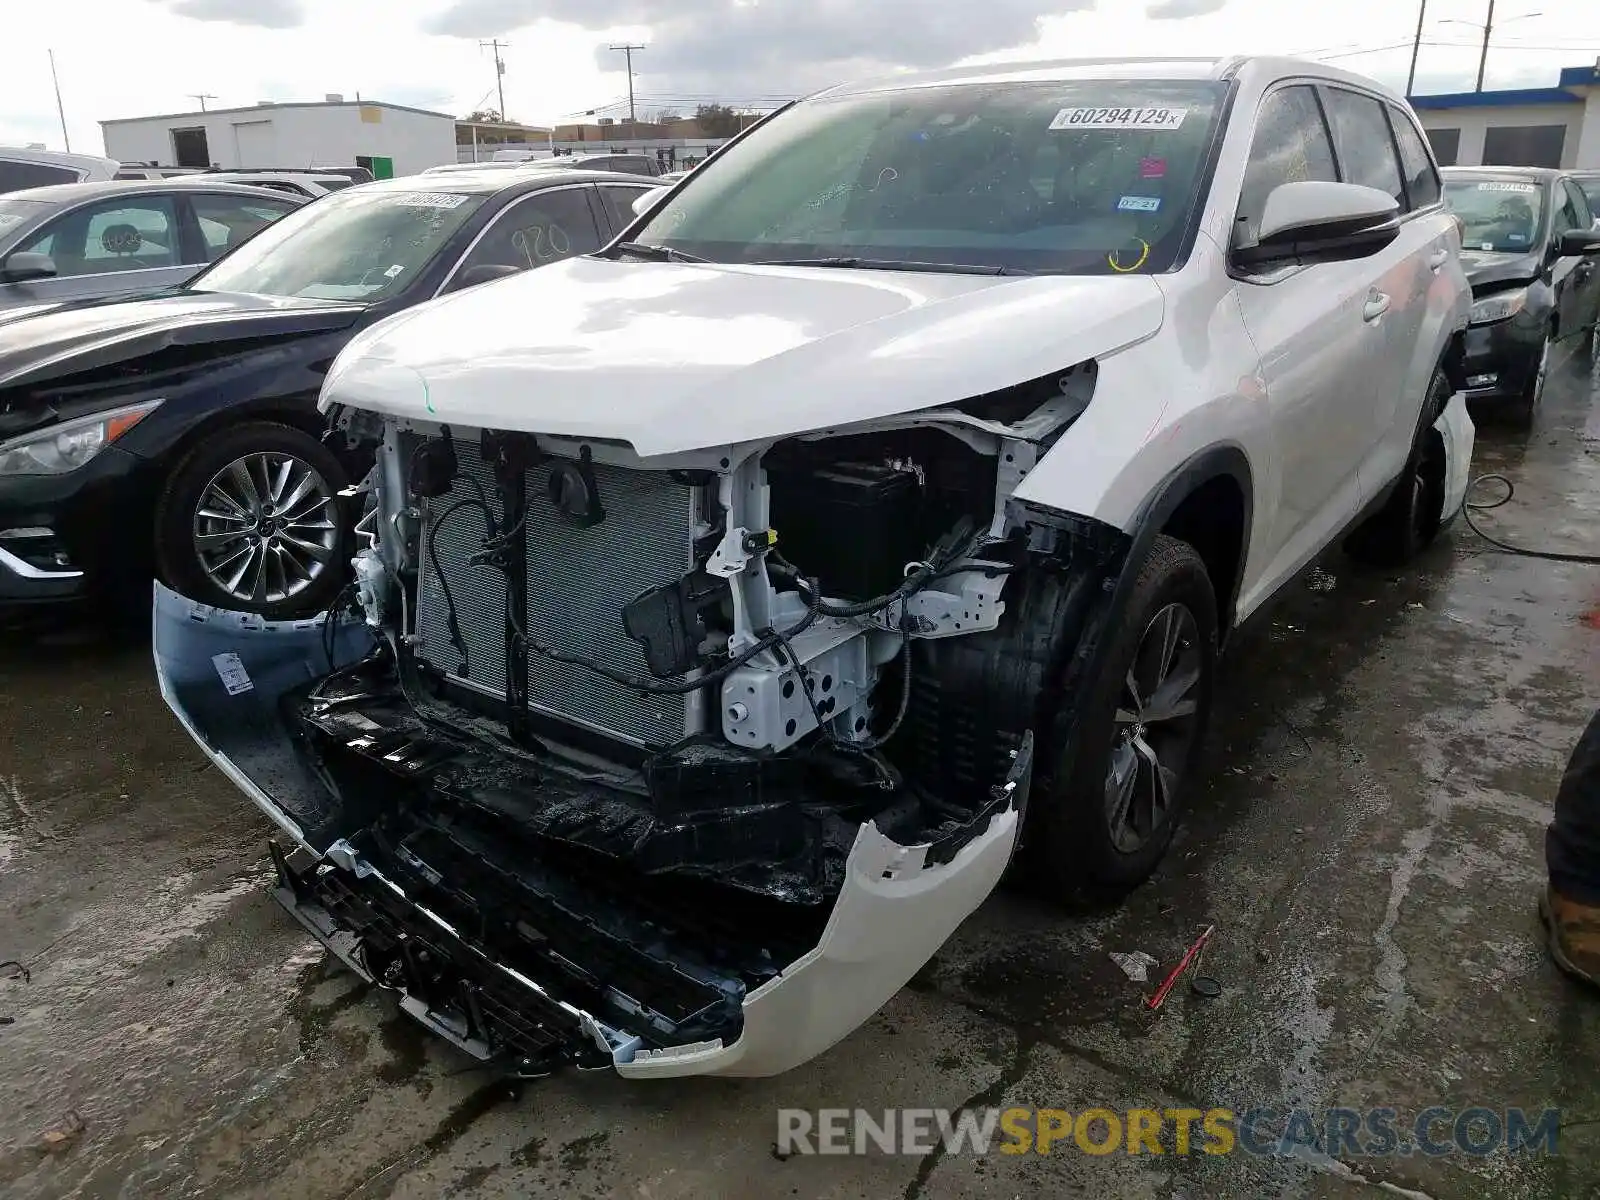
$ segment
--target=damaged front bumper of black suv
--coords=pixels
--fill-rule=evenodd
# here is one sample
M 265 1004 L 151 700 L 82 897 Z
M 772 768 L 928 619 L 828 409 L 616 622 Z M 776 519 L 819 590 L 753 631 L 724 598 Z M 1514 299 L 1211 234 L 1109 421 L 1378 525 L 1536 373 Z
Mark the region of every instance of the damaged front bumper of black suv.
M 891 808 L 852 824 L 835 796 L 807 793 L 816 783 L 778 778 L 716 814 L 653 811 L 601 766 L 542 763 L 455 712 L 451 722 L 408 699 L 392 655 L 365 624 L 316 620 L 280 624 L 196 604 L 157 585 L 154 622 L 155 655 L 162 696 L 207 755 L 279 827 L 288 847 L 274 846 L 278 899 L 314 936 L 360 976 L 396 993 L 403 1010 L 469 1054 L 518 1074 L 537 1076 L 560 1064 L 609 1065 L 625 1076 L 774 1075 L 812 1058 L 856 1028 L 903 986 L 994 887 L 1012 855 L 1031 777 L 1032 735 L 1021 736 L 1005 783 L 927 836 L 928 825 L 901 821 Z

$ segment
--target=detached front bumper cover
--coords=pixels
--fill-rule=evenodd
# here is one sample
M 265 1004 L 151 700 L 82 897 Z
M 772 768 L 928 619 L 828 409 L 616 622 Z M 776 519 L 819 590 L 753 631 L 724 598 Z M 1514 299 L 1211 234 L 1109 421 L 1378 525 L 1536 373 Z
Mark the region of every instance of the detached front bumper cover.
M 1024 735 L 1005 784 L 992 795 L 976 833 L 957 842 L 899 845 L 868 822 L 861 826 L 846 861 L 844 882 L 816 945 L 741 997 L 738 1035 L 672 1045 L 604 1021 L 482 949 L 469 933 L 423 904 L 366 858 L 340 830 L 343 802 L 299 749 L 287 709 L 295 694 L 371 651 L 372 631 L 356 623 L 327 627 L 322 619 L 279 623 L 196 604 L 156 584 L 153 650 L 163 698 L 209 757 L 295 845 L 292 854 L 274 851 L 279 877 L 276 896 L 313 935 L 359 975 L 396 992 L 403 1010 L 469 1054 L 521 1074 L 537 1074 L 560 1062 L 605 1065 L 633 1078 L 690 1075 L 766 1076 L 783 1072 L 823 1052 L 868 1019 L 914 975 L 997 884 L 1013 853 L 1032 778 L 1033 736 Z M 474 886 L 468 877 L 450 881 L 457 892 Z M 650 996 L 629 998 L 648 1013 Z M 596 987 L 610 983 L 597 968 Z

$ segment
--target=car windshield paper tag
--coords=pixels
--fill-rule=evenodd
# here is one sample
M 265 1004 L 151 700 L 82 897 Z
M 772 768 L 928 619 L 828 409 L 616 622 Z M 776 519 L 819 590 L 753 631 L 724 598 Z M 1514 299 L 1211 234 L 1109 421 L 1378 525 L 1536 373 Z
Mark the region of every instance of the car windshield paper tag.
M 1117 203 L 1117 210 L 1127 212 L 1158 212 L 1162 202 L 1159 197 L 1134 196 L 1122 196 Z
M 384 273 L 386 277 L 392 279 L 397 277 L 405 270 L 404 265 L 400 264 L 395 264 L 388 268 Z
M 212 661 L 229 695 L 234 696 L 253 690 L 253 684 L 240 658 L 236 653 L 229 652 L 213 655 Z
M 395 202 L 402 207 L 421 207 L 447 209 L 452 209 L 464 203 L 467 199 L 466 195 L 432 192 L 402 193 Z
M 1092 130 L 1140 129 L 1172 131 L 1180 128 L 1188 112 L 1188 108 L 1155 107 L 1123 108 L 1102 107 L 1098 108 L 1071 108 L 1060 110 L 1049 126 L 1051 130 L 1081 129 Z
M 1532 193 L 1537 190 L 1537 186 L 1531 183 L 1504 181 L 1490 181 L 1477 184 L 1477 191 L 1528 193 Z

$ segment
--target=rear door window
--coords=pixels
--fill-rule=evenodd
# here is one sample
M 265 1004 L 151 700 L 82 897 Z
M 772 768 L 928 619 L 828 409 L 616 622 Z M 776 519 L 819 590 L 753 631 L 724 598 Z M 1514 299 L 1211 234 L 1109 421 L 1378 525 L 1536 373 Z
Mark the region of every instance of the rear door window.
M 205 261 L 211 262 L 247 239 L 295 207 L 292 203 L 267 199 L 245 198 L 229 195 L 202 195 L 193 195 L 190 201 L 199 225 L 206 252 Z
M 1390 107 L 1389 115 L 1398 147 L 1410 210 L 1428 207 L 1441 199 L 1441 186 L 1439 177 L 1428 154 L 1421 135 L 1410 117 L 1398 109 Z
M 1336 151 L 1345 182 L 1360 184 L 1386 192 L 1404 209 L 1406 199 L 1402 184 L 1402 174 L 1384 105 L 1376 99 L 1340 88 L 1325 88 L 1323 92 Z
M 0 159 L 0 193 L 37 187 L 79 182 L 80 176 L 76 170 L 52 165 Z

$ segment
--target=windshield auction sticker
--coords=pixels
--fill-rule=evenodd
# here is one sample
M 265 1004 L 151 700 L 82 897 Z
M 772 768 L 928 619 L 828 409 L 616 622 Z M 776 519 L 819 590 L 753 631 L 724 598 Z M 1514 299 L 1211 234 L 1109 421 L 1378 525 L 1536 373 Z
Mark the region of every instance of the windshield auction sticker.
M 401 206 L 452 209 L 464 203 L 467 198 L 465 194 L 456 194 L 429 192 L 416 192 L 414 193 L 404 193 L 397 197 L 396 203 Z
M 1182 126 L 1188 112 L 1188 108 L 1154 107 L 1122 108 L 1101 107 L 1097 108 L 1072 108 L 1060 110 L 1050 125 L 1051 130 L 1081 129 L 1090 130 L 1145 129 L 1152 130 L 1177 130 Z
M 1531 183 L 1507 181 L 1489 181 L 1477 183 L 1477 190 L 1495 192 L 1532 193 L 1537 190 L 1537 185 Z

